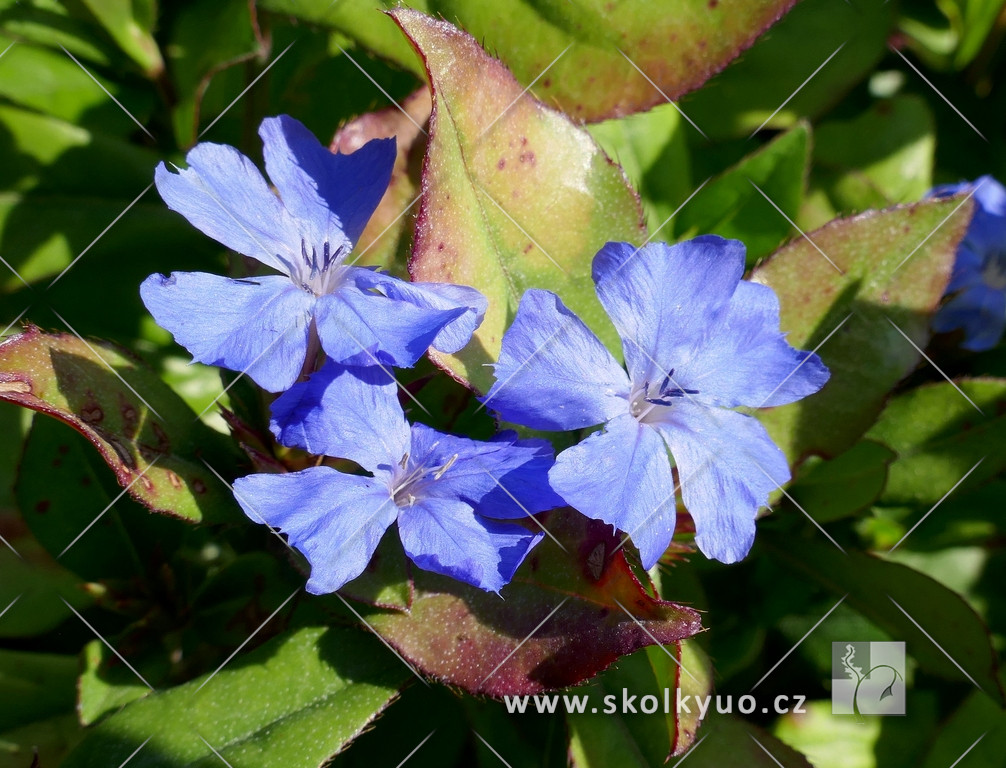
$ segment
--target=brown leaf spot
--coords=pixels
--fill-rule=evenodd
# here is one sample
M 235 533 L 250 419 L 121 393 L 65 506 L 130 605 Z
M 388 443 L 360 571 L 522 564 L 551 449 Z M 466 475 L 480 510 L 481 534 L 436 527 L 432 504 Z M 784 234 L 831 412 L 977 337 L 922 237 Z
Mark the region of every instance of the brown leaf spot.
M 85 405 L 82 409 L 80 415 L 82 421 L 87 424 L 93 424 L 101 422 L 104 417 L 104 413 L 101 407 L 94 403 L 93 404 Z
M 171 486 L 177 490 L 180 490 L 183 486 L 182 479 L 174 472 L 168 469 L 167 474 L 167 478 Z
M 532 249 L 533 248 L 533 244 L 532 243 L 528 243 L 523 250 L 524 255 L 525 254 L 529 253 Z
M 148 476 L 144 475 L 140 479 L 141 484 L 143 485 L 145 491 L 149 494 L 154 494 L 156 489 L 154 482 Z
M 719 0 L 708 0 L 708 8 L 710 9 L 716 9 L 719 3 Z
M 157 439 L 157 443 L 156 447 L 159 452 L 164 453 L 168 453 L 171 448 L 171 443 L 169 438 L 162 427 L 156 421 L 152 423 L 152 428 Z
M 550 78 L 546 78 L 543 82 L 543 87 L 548 89 L 551 85 L 551 80 Z
M 445 247 L 445 243 L 444 242 L 440 242 L 437 247 L 438 252 L 439 251 L 443 251 Z
M 45 514 L 48 510 L 51 504 L 50 500 L 41 500 L 34 506 L 34 511 L 39 514 Z
M 200 478 L 195 478 L 192 482 L 192 487 L 195 492 L 199 494 L 203 494 L 208 490 L 205 484 Z
M 70 445 L 62 444 L 58 446 L 57 450 L 59 454 L 64 455 L 68 454 L 70 450 Z
M 131 403 L 120 393 L 119 398 L 119 405 L 120 411 L 123 421 L 123 427 L 125 432 L 130 435 L 135 435 L 138 422 L 138 412 L 135 406 Z
M 83 476 L 80 480 L 80 485 L 83 487 L 89 487 L 92 482 L 91 478 L 88 476 Z
M 506 162 L 504 157 L 500 157 L 497 163 L 497 167 L 499 170 L 503 170 L 505 168 Z
M 536 158 L 534 152 L 529 151 L 527 152 L 523 152 L 519 157 L 520 162 L 533 166 L 536 164 Z

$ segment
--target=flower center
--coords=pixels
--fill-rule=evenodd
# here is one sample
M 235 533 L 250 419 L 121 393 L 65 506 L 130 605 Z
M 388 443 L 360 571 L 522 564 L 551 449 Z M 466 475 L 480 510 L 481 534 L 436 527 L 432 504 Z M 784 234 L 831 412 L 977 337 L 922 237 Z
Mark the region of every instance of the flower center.
M 987 254 L 982 267 L 982 279 L 987 287 L 997 290 L 1006 290 L 1006 251 L 998 251 Z
M 397 466 L 391 482 L 391 496 L 398 507 L 411 507 L 419 496 L 423 486 L 430 482 L 438 481 L 454 464 L 458 458 L 458 454 L 454 454 L 445 462 L 439 465 L 428 465 L 424 462 L 414 462 L 408 452 L 403 455 Z M 436 447 L 435 443 L 431 449 Z
M 633 392 L 630 403 L 630 412 L 638 420 L 642 422 L 652 415 L 659 415 L 667 408 L 673 406 L 675 398 L 698 394 L 699 390 L 687 389 L 678 386 L 673 380 L 674 368 L 668 371 L 658 388 L 651 388 L 650 381 L 645 381 L 642 387 Z
M 292 276 L 300 285 L 303 290 L 311 292 L 318 296 L 330 293 L 341 283 L 343 269 L 339 268 L 350 249 L 348 244 L 342 244 L 333 250 L 328 240 L 323 243 L 320 254 L 315 245 L 308 246 L 306 239 L 301 239 L 301 262 L 297 263 L 296 275 Z

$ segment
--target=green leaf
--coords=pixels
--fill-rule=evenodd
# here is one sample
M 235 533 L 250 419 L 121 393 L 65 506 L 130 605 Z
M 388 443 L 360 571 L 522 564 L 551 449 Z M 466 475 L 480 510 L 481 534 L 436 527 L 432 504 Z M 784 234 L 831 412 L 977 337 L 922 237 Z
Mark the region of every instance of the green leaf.
M 222 757 L 228 764 L 249 768 L 282 765 L 291 768 L 315 768 L 346 747 L 393 699 L 409 673 L 397 659 L 384 652 L 376 639 L 356 630 L 311 627 L 275 639 L 250 654 L 234 659 L 215 676 L 203 677 L 134 702 L 93 729 L 73 753 L 62 763 L 63 768 L 93 768 L 121 764 L 137 750 L 129 765 L 139 768 L 160 768 L 177 765 L 213 767 Z
M 407 5 L 462 28 L 497 54 L 523 83 L 534 83 L 536 97 L 554 104 L 578 121 L 596 121 L 643 111 L 698 87 L 746 48 L 793 5 L 791 0 L 755 0 L 743 3 L 714 0 L 625 0 L 616 4 L 593 0 L 571 3 L 561 0 L 507 0 L 491 5 L 440 0 L 416 0 Z M 395 3 L 370 0 L 345 0 L 334 5 L 327 0 L 265 0 L 263 8 L 293 14 L 333 28 L 356 39 L 360 44 L 415 70 L 415 58 L 394 39 L 373 9 L 395 7 Z
M 886 52 L 888 32 L 892 26 L 894 9 L 889 3 L 851 2 L 844 0 L 822 0 L 814 3 L 800 3 L 736 63 L 682 103 L 685 112 L 710 138 L 719 139 L 749 134 L 763 125 L 771 129 L 789 128 L 800 120 L 818 115 L 872 70 Z
M 499 597 L 429 571 L 412 568 L 415 589 L 410 610 L 371 612 L 366 619 L 386 640 L 423 673 L 470 692 L 495 696 L 531 694 L 576 684 L 597 674 L 623 655 L 657 642 L 670 645 L 700 631 L 699 615 L 691 609 L 653 597 L 636 578 L 611 527 L 567 509 L 543 516 L 541 525 L 553 536 L 536 546 Z
M 1001 473 L 1006 467 L 1006 379 L 967 379 L 958 382 L 930 384 L 913 389 L 892 399 L 868 433 L 869 437 L 884 442 L 898 453 L 898 460 L 891 465 L 889 479 L 880 503 L 891 505 L 908 504 L 928 507 L 938 501 L 974 467 L 955 493 L 972 489 Z
M 229 441 L 197 420 L 194 413 L 155 374 L 110 344 L 83 340 L 68 334 L 45 334 L 33 326 L 0 345 L 0 398 L 54 417 L 76 429 L 94 445 L 132 497 L 152 510 L 195 522 L 235 519 L 240 516 L 229 490 L 204 463 L 203 458 L 225 476 L 235 470 L 235 452 Z
M 32 43 L 57 49 L 62 46 L 75 56 L 103 66 L 116 62 L 118 53 L 114 46 L 106 42 L 91 18 L 84 18 L 72 8 L 71 4 L 54 0 L 0 0 L 0 30 L 6 36 L 22 42 Z
M 155 8 L 152 0 L 81 0 L 125 53 L 140 66 L 146 77 L 155 79 L 163 72 L 164 65 L 159 49 L 151 31 L 154 23 Z
M 77 662 L 74 656 L 4 650 L 0 650 L 0 733 L 39 720 L 73 710 Z
M 849 213 L 919 200 L 932 186 L 932 171 L 936 141 L 933 117 L 925 102 L 916 96 L 899 96 L 888 100 L 877 102 L 868 110 L 850 120 L 825 122 L 816 128 L 814 147 L 814 182 L 828 197 L 834 210 Z M 870 137 L 870 141 L 861 141 L 864 136 Z
M 66 713 L 49 719 L 37 721 L 9 731 L 0 732 L 0 768 L 30 768 L 34 765 L 44 767 L 61 765 L 63 758 L 84 735 L 74 713 Z M 37 750 L 38 762 L 34 762 Z
M 255 57 L 264 55 L 265 45 L 256 35 L 255 5 L 244 0 L 197 0 L 181 5 L 173 23 L 165 50 L 168 57 L 168 64 L 179 98 L 173 109 L 172 121 L 178 146 L 185 148 L 196 142 L 199 125 L 203 122 L 201 111 L 203 99 L 213 77 L 222 71 Z M 239 87 L 225 100 L 224 105 L 240 93 Z
M 78 713 L 81 724 L 87 726 L 130 703 L 151 693 L 150 689 L 130 670 L 98 639 L 86 644 L 81 654 L 83 667 L 78 684 Z
M 921 768 L 936 768 L 955 764 L 967 751 L 967 757 L 962 764 L 972 768 L 999 768 L 1003 761 L 1003 755 L 1006 751 L 1006 712 L 987 697 L 975 692 L 952 714 L 937 732 Z
M 688 756 L 689 768 L 813 768 L 810 762 L 801 754 L 751 723 L 731 715 L 710 715 L 702 732 L 703 740 Z
M 811 458 L 804 466 L 799 476 L 790 487 L 789 493 L 800 506 L 819 523 L 826 523 L 855 514 L 871 506 L 880 495 L 887 481 L 889 464 L 897 458 L 897 454 L 881 443 L 865 439 L 830 461 Z
M 617 666 L 605 671 L 589 686 L 574 690 L 571 695 L 589 696 L 592 711 L 566 714 L 570 735 L 570 753 L 574 768 L 588 768 L 616 765 L 647 767 L 663 766 L 670 757 L 683 754 L 694 742 L 700 719 L 694 697 L 706 697 L 711 693 L 712 671 L 707 657 L 688 641 L 670 646 L 654 646 L 621 658 Z M 636 714 L 622 711 L 623 690 L 633 697 L 632 704 L 637 710 Z M 655 700 L 655 713 L 647 714 L 639 709 L 653 707 L 654 701 L 643 702 L 647 695 Z M 678 716 L 678 696 L 690 711 Z M 613 704 L 615 712 L 608 711 Z
M 781 718 L 773 729 L 774 736 L 802 753 L 817 766 L 826 766 L 830 768 L 862 768 L 879 765 L 875 758 L 875 750 L 880 737 L 883 716 L 833 717 L 831 701 L 812 701 L 805 705 L 803 714 L 789 714 Z M 884 768 L 892 768 L 886 762 Z
M 776 249 L 790 235 L 791 227 L 786 218 L 795 219 L 800 208 L 807 169 L 810 138 L 808 125 L 799 125 L 748 156 L 704 186 L 683 208 L 674 221 L 674 237 L 678 240 L 702 234 L 715 234 L 744 241 L 747 251 L 747 264 L 753 265 Z M 780 215 L 761 193 L 769 197 L 786 215 Z
M 500 62 L 488 56 L 469 35 L 424 15 L 401 9 L 392 14 L 425 58 L 435 102 L 423 178 L 424 200 L 418 219 L 410 271 L 416 281 L 453 282 L 477 287 L 489 300 L 489 308 L 471 343 L 457 355 L 433 354 L 437 362 L 484 393 L 494 378 L 486 364 L 496 360 L 504 330 L 515 312 L 519 298 L 530 287 L 550 287 L 614 349 L 618 338 L 595 296 L 587 265 L 600 247 L 610 239 L 640 242 L 642 233 L 638 201 L 624 177 L 583 130 L 527 95 Z
M 958 245 L 971 219 L 970 204 L 954 198 L 862 214 L 853 218 L 836 220 L 783 248 L 753 273 L 753 280 L 773 287 L 781 303 L 781 327 L 794 347 L 811 350 L 821 345 L 818 353 L 832 373 L 823 390 L 795 404 L 757 413 L 776 443 L 794 462 L 811 453 L 835 455 L 850 447 L 867 430 L 880 411 L 886 394 L 922 360 L 914 345 L 922 349 L 929 339 L 929 318 L 945 290 Z
M 904 640 L 907 651 L 924 670 L 951 680 L 972 682 L 995 701 L 1006 703 L 998 678 L 998 662 L 987 627 L 974 611 L 960 596 L 928 576 L 905 566 L 859 552 L 843 553 L 820 537 L 795 541 L 763 529 L 759 538 L 779 563 L 791 569 L 802 578 L 816 582 L 839 596 L 847 595 L 846 602 L 896 640 Z
M 690 172 L 691 160 L 685 133 L 689 129 L 673 104 L 665 104 L 645 112 L 605 121 L 588 126 L 588 130 L 607 155 L 621 165 L 632 186 L 641 196 L 648 232 L 661 239 L 669 238 L 673 229 L 666 224 L 674 211 L 694 190 Z

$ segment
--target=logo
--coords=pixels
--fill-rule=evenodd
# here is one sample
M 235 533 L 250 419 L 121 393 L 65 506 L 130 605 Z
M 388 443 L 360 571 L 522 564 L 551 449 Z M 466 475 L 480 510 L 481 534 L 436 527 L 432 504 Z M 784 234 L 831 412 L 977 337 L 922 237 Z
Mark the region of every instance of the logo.
M 838 715 L 905 715 L 905 653 L 904 642 L 832 642 L 832 713 Z

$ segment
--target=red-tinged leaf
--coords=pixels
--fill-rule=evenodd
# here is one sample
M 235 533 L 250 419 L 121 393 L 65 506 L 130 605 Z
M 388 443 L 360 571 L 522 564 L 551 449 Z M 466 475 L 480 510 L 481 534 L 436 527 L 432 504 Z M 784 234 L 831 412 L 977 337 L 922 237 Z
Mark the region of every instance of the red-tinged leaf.
M 426 134 L 423 126 L 429 120 L 432 108 L 431 96 L 428 89 L 422 88 L 401 102 L 401 110 L 396 106 L 363 115 L 348 123 L 337 132 L 330 145 L 331 151 L 347 153 L 355 151 L 372 139 L 396 137 L 397 155 L 388 189 L 359 239 L 355 256 L 361 265 L 375 265 L 383 267 L 396 276 L 407 279 L 407 264 L 411 241 L 407 234 L 412 231 L 418 204 L 422 159 L 426 150 Z
M 555 105 L 577 120 L 592 122 L 642 111 L 696 89 L 726 66 L 794 5 L 795 0 L 582 0 L 497 0 L 491 3 L 450 0 L 409 0 L 408 6 L 442 18 L 468 32 L 507 63 L 522 83 L 529 84 L 538 98 Z M 391 35 L 373 9 L 392 4 L 368 0 L 260 0 L 261 8 L 296 16 L 333 28 L 406 68 L 416 68 L 414 57 Z
M 594 293 L 589 266 L 596 251 L 608 240 L 642 241 L 642 215 L 638 199 L 621 173 L 586 132 L 529 95 L 500 62 L 487 55 L 471 36 L 448 24 L 411 10 L 401 9 L 390 12 L 423 57 L 434 95 L 429 142 L 423 173 L 423 195 L 409 270 L 416 281 L 451 282 L 477 287 L 489 300 L 489 310 L 470 344 L 457 355 L 433 354 L 436 363 L 483 392 L 492 384 L 491 364 L 497 359 L 503 334 L 525 289 L 536 287 L 552 289 L 613 349 L 619 349 L 617 336 Z
M 702 630 L 698 613 L 690 608 L 652 597 L 633 573 L 611 527 L 566 509 L 543 516 L 543 524 L 561 545 L 547 537 L 531 554 L 499 596 L 466 586 L 458 581 L 413 568 L 415 591 L 410 611 L 386 611 L 368 616 L 368 621 L 399 653 L 424 674 L 467 691 L 496 697 L 528 694 L 575 685 L 598 674 L 619 657 L 658 642 L 670 645 Z
M 105 342 L 88 342 L 69 334 L 47 334 L 30 325 L 23 333 L 0 344 L 0 398 L 56 418 L 77 430 L 97 448 L 121 485 L 138 501 L 152 510 L 194 522 L 227 520 L 239 514 L 229 491 L 201 460 L 204 456 L 219 472 L 232 473 L 236 455 L 226 439 L 203 424 L 183 401 L 157 375 L 114 346 Z
M 821 345 L 818 353 L 831 371 L 831 378 L 821 392 L 786 407 L 761 411 L 757 414 L 774 439 L 794 463 L 807 454 L 835 455 L 850 447 L 873 423 L 891 389 L 923 359 L 917 349 L 927 346 L 929 319 L 945 290 L 957 248 L 971 219 L 971 205 L 956 198 L 869 212 L 847 219 L 838 219 L 784 247 L 753 273 L 753 280 L 772 286 L 781 303 L 781 327 L 794 347 L 811 350 Z

